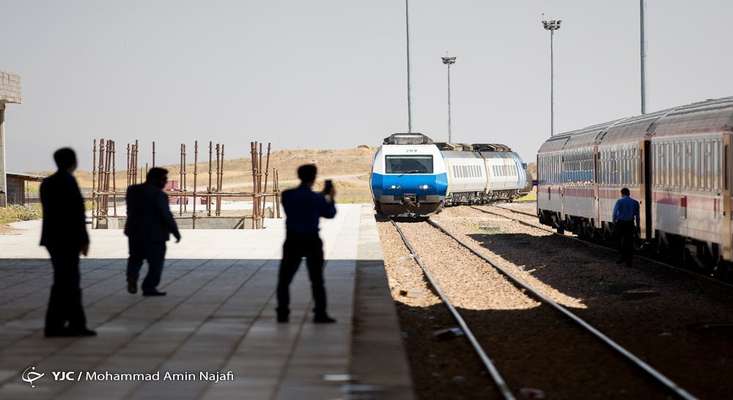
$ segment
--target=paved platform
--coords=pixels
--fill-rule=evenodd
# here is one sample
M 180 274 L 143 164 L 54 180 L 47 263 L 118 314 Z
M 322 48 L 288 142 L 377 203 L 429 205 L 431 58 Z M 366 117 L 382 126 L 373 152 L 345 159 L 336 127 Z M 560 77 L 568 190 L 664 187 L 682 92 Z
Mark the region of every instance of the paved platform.
M 327 258 L 326 277 L 330 312 L 339 322 L 334 325 L 312 325 L 310 287 L 303 267 L 293 283 L 291 324 L 276 324 L 274 291 L 284 230 L 281 220 L 268 220 L 266 231 L 185 230 L 182 243 L 169 245 L 169 258 L 162 285 L 168 296 L 160 298 L 144 298 L 126 293 L 124 276 L 126 240 L 119 230 L 92 230 L 90 257 L 82 262 L 84 301 L 90 326 L 100 333 L 96 338 L 44 339 L 41 332 L 52 271 L 43 251 L 38 245 L 38 222 L 16 224 L 21 234 L 0 237 L 0 399 L 264 399 L 413 398 L 412 387 L 394 306 L 388 290 L 377 232 L 370 205 L 343 205 L 336 219 L 324 222 L 322 229 Z M 45 375 L 32 383 L 22 380 L 22 372 L 30 367 Z

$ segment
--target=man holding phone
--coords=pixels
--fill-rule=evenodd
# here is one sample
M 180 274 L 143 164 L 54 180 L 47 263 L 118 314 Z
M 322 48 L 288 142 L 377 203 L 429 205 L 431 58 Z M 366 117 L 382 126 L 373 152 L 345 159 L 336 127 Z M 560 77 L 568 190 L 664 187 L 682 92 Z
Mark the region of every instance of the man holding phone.
M 287 323 L 289 319 L 289 286 L 302 261 L 305 256 L 314 302 L 314 323 L 332 323 L 337 322 L 326 313 L 326 294 L 323 275 L 324 264 L 323 245 L 319 235 L 319 221 L 321 217 L 328 218 L 334 218 L 336 211 L 334 199 L 335 195 L 335 190 L 331 181 L 326 179 L 323 191 L 319 193 L 313 191 L 312 187 L 316 180 L 317 170 L 315 164 L 307 164 L 299 167 L 297 173 L 301 183 L 297 188 L 287 190 L 282 193 L 282 203 L 286 216 L 286 239 L 283 246 L 283 254 L 279 271 L 277 290 L 278 305 L 277 310 L 277 319 L 279 323 Z

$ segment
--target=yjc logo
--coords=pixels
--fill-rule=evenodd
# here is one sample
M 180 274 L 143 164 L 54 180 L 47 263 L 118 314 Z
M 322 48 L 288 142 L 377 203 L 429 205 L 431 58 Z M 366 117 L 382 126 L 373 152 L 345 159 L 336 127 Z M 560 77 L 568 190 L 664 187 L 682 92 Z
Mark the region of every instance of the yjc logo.
M 33 383 L 37 380 L 43 377 L 45 373 L 36 372 L 36 366 L 30 366 L 24 370 L 21 376 L 22 380 L 30 384 L 33 389 L 37 386 Z

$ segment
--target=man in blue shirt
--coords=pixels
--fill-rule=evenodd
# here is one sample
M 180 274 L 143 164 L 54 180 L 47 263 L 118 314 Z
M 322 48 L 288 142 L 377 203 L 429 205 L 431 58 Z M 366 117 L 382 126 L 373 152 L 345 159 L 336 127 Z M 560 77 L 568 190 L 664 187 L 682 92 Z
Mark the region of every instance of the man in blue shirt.
M 326 313 L 326 294 L 323 275 L 324 264 L 323 245 L 319 235 L 319 221 L 321 217 L 332 218 L 337 214 L 334 202 L 335 191 L 328 180 L 323 193 L 317 193 L 311 190 L 317 176 L 317 167 L 311 163 L 298 167 L 297 174 L 302 183 L 296 188 L 287 190 L 282 193 L 282 203 L 286 216 L 286 239 L 283 246 L 283 254 L 279 271 L 277 290 L 278 305 L 277 310 L 277 320 L 281 323 L 289 322 L 289 286 L 304 256 L 305 257 L 314 301 L 314 323 L 330 323 L 337 322 Z
M 633 246 L 634 236 L 640 224 L 639 202 L 630 197 L 630 192 L 628 188 L 624 188 L 620 190 L 622 196 L 615 204 L 613 212 L 613 220 L 616 234 L 619 238 L 620 242 L 620 257 L 617 263 L 625 263 L 631 267 L 634 247 Z

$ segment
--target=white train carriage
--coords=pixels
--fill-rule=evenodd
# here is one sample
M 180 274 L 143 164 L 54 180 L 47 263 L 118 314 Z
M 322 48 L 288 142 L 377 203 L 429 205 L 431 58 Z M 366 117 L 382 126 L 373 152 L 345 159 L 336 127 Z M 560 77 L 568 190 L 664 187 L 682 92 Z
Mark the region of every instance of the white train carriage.
M 608 235 L 613 229 L 613 209 L 621 188 L 628 187 L 633 198 L 640 202 L 641 238 L 667 251 L 695 260 L 699 266 L 708 268 L 733 261 L 731 177 L 733 121 L 733 97 L 707 101 L 607 123 L 549 138 L 538 151 L 538 213 L 541 222 L 562 230 L 566 228 L 577 233 L 586 233 L 591 226 L 593 233 Z
M 553 226 L 562 232 L 563 226 L 562 222 L 563 216 L 562 185 L 563 181 L 562 172 L 562 158 L 563 154 L 562 149 L 569 139 L 569 135 L 559 135 L 551 138 L 544 142 L 538 152 L 537 161 L 538 172 L 537 181 L 537 212 L 541 223 Z
M 441 152 L 448 174 L 448 189 L 446 195 L 446 205 L 469 204 L 477 204 L 487 200 L 487 175 L 486 166 L 484 160 L 478 153 L 471 151 L 455 151 L 450 150 Z
M 487 190 L 491 200 L 495 200 L 506 199 L 510 200 L 518 196 L 522 190 L 526 187 L 527 177 L 525 168 L 521 159 L 516 153 L 509 151 L 479 151 L 478 153 L 484 160 L 488 177 Z
M 651 143 L 651 217 L 657 245 L 663 250 L 684 249 L 683 256 L 691 256 L 702 268 L 717 264 L 717 260 L 733 261 L 731 230 L 731 136 L 733 129 L 733 97 L 673 109 L 655 123 Z
M 594 161 L 597 153 L 596 142 L 599 134 L 603 132 L 606 125 L 589 127 L 588 128 L 569 135 L 567 140 L 563 146 L 563 153 L 561 159 L 561 175 L 562 187 L 561 191 L 562 211 L 560 218 L 562 222 L 561 228 L 567 228 L 580 234 L 591 234 L 596 227 L 598 220 L 597 203 L 596 199 L 597 187 L 595 180 Z
M 611 235 L 613 228 L 613 208 L 620 195 L 620 190 L 625 187 L 629 189 L 632 198 L 640 202 L 640 238 L 647 241 L 652 237 L 651 220 L 647 205 L 650 201 L 650 193 L 645 184 L 649 179 L 645 174 L 648 163 L 646 156 L 648 152 L 649 128 L 666 112 L 661 111 L 616 121 L 608 126 L 607 131 L 599 136 L 597 149 L 598 153 L 597 177 L 598 189 L 598 216 L 603 234 L 607 237 Z

